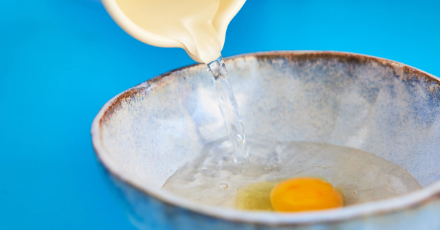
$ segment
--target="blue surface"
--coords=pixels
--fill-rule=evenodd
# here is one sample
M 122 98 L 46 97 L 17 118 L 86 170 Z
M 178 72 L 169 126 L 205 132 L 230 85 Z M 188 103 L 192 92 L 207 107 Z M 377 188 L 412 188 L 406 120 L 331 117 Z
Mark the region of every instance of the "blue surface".
M 119 205 L 114 194 L 107 186 L 92 149 L 90 131 L 92 120 L 104 103 L 118 93 L 147 79 L 175 68 L 194 63 L 183 50 L 151 47 L 135 40 L 126 34 L 112 21 L 98 1 L 86 0 L 34 0 L 4 1 L 0 1 L 0 162 L 0 229 L 133 229 L 124 211 Z M 249 0 L 229 26 L 223 56 L 259 51 L 280 50 L 333 50 L 360 53 L 382 57 L 402 62 L 440 77 L 440 1 L 289 1 Z

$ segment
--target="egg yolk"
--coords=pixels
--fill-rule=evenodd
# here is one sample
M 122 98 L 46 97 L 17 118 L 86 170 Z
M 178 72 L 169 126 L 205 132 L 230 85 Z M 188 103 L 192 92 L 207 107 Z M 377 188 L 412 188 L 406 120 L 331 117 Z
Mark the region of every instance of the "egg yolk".
M 276 211 L 283 212 L 294 212 L 318 210 L 337 208 L 343 207 L 343 197 L 331 184 L 316 178 L 294 178 L 282 182 L 276 185 L 272 190 L 270 194 L 270 199 L 272 206 Z

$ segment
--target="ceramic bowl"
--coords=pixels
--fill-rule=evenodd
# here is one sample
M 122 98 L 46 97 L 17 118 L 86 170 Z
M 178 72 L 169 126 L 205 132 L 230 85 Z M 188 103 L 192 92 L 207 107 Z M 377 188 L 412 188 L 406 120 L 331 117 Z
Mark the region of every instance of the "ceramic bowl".
M 440 101 L 439 78 L 401 63 L 369 56 L 336 52 L 269 52 L 236 56 L 225 60 L 226 65 L 248 135 L 259 134 L 276 141 L 312 141 L 356 148 L 375 154 L 400 166 L 411 174 L 423 188 L 414 192 L 393 198 L 350 206 L 342 209 L 294 214 L 284 214 L 265 212 L 249 212 L 209 206 L 186 200 L 161 189 L 166 180 L 180 167 L 197 156 L 205 144 L 226 136 L 211 77 L 206 65 L 198 64 L 178 69 L 149 80 L 119 94 L 105 104 L 96 117 L 92 126 L 92 139 L 97 156 L 126 202 L 133 224 L 140 229 L 350 229 L 440 229 Z

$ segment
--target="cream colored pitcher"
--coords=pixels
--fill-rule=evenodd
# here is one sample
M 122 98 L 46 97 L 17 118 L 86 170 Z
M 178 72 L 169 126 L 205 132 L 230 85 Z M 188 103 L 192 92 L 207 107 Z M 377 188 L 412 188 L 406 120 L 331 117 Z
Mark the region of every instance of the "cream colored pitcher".
M 221 51 L 223 47 L 228 24 L 244 4 L 245 0 L 103 0 L 104 5 L 111 16 L 117 23 L 121 27 L 129 34 L 135 38 L 143 42 L 154 46 L 165 47 L 179 47 L 184 49 L 192 59 L 198 62 L 208 63 L 216 59 L 221 56 Z

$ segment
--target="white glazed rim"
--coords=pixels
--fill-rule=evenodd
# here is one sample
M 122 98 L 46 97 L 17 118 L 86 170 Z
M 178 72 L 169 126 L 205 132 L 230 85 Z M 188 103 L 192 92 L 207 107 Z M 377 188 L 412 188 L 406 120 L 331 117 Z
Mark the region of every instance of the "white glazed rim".
M 302 225 L 316 223 L 329 223 L 340 222 L 370 216 L 387 214 L 410 209 L 416 209 L 427 204 L 436 199 L 440 199 L 440 181 L 437 181 L 419 190 L 400 196 L 384 200 L 360 204 L 338 209 L 323 211 L 309 212 L 290 214 L 267 212 L 251 212 L 204 205 L 178 197 L 169 192 L 144 184 L 141 179 L 137 176 L 124 171 L 112 158 L 104 147 L 101 138 L 100 122 L 108 108 L 123 94 L 131 90 L 148 86 L 148 81 L 125 91 L 115 96 L 103 106 L 93 121 L 91 132 L 93 145 L 98 158 L 104 166 L 109 172 L 129 185 L 141 191 L 150 196 L 170 205 L 187 209 L 202 214 L 230 221 L 253 224 L 272 225 Z M 285 55 L 316 54 L 338 56 L 350 56 L 366 58 L 368 59 L 406 67 L 412 70 L 435 80 L 440 81 L 440 79 L 430 74 L 404 64 L 381 58 L 370 56 L 344 52 L 322 51 L 278 51 L 276 52 L 266 52 L 254 53 L 236 56 L 226 59 L 226 62 L 241 58 L 260 56 Z M 198 65 L 188 66 L 182 68 L 202 67 L 203 63 Z M 174 70 L 157 77 L 158 78 L 169 75 Z

